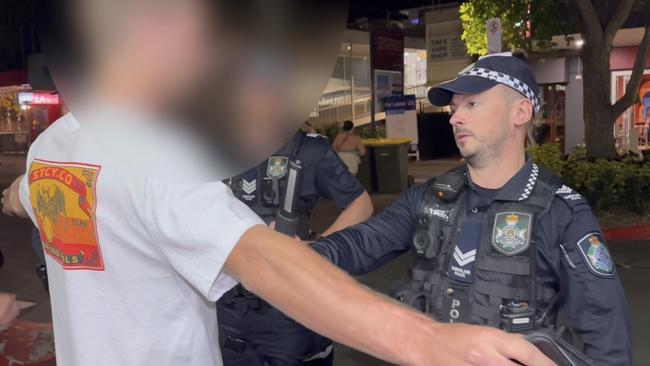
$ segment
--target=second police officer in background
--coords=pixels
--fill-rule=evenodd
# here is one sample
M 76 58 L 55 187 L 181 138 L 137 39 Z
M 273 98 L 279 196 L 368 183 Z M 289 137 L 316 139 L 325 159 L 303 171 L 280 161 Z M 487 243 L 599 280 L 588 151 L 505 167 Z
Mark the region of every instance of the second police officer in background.
M 458 147 L 467 164 L 406 192 L 383 212 L 367 222 L 334 234 L 314 244 L 315 249 L 343 269 L 354 275 L 370 272 L 408 250 L 414 255 L 409 279 L 395 290 L 394 296 L 407 304 L 432 315 L 441 322 L 461 322 L 500 327 L 513 332 L 523 332 L 538 328 L 553 328 L 556 324 L 558 308 L 567 308 L 571 326 L 584 342 L 584 352 L 599 365 L 632 365 L 630 324 L 625 295 L 597 222 L 586 200 L 571 188 L 564 186 L 554 174 L 534 164 L 525 153 L 524 147 L 527 125 L 540 108 L 539 89 L 531 71 L 523 61 L 511 56 L 493 56 L 481 59 L 453 80 L 429 90 L 429 100 L 436 106 L 450 105 L 453 114 L 450 119 Z
M 285 194 L 289 185 L 290 164 L 297 161 L 303 166 L 297 194 L 300 199 L 296 202 L 297 222 L 297 236 L 303 240 L 314 239 L 310 229 L 310 215 L 320 197 L 334 200 L 338 207 L 343 210 L 333 224 L 320 235 L 325 236 L 368 219 L 372 215 L 373 207 L 369 196 L 358 180 L 353 176 L 331 147 L 328 138 L 300 130 L 275 154 L 256 167 L 227 181 L 236 197 L 248 205 L 268 224 L 274 223 L 279 209 L 285 202 Z M 309 365 L 332 365 L 332 342 L 297 323 L 249 292 L 241 286 L 237 286 L 223 297 L 217 304 L 223 360 L 225 366 L 254 366 L 267 364 L 271 366 Z

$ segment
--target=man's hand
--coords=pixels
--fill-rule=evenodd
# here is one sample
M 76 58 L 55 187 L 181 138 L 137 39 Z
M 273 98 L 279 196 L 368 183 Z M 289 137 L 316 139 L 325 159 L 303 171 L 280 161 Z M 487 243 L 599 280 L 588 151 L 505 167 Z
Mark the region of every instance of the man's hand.
M 13 182 L 9 188 L 3 190 L 1 202 L 2 206 L 2 213 L 12 216 L 17 216 L 25 218 L 28 218 L 28 214 L 22 205 L 19 198 L 19 193 L 20 185 L 24 175 L 21 175 Z
M 0 326 L 4 326 L 7 325 L 17 318 L 20 312 L 19 307 L 15 299 L 15 295 L 7 293 L 0 293 Z
M 432 358 L 424 360 L 415 360 L 414 364 L 420 364 L 451 365 L 516 365 L 520 364 L 527 365 L 556 365 L 545 356 L 533 345 L 525 340 L 522 336 L 506 333 L 498 329 L 464 324 L 447 324 L 437 323 L 435 327 L 438 333 L 435 339 L 429 341 L 430 347 L 435 347 L 436 353 Z M 426 343 L 420 340 L 416 343 L 421 347 L 426 347 Z

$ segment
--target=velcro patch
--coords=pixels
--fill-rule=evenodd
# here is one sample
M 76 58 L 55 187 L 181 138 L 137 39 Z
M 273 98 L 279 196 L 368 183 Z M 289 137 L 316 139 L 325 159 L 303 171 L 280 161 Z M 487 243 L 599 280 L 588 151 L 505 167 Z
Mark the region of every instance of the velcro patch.
M 586 235 L 578 241 L 577 246 L 583 260 L 592 273 L 600 277 L 613 277 L 615 273 L 615 267 L 614 262 L 606 246 L 601 233 L 597 232 L 593 232 Z

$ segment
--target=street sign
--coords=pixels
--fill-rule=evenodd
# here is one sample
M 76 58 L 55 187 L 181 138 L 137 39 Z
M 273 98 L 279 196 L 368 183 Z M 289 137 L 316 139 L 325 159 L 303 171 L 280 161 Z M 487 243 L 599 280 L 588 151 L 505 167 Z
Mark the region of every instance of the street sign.
M 486 21 L 486 28 L 488 44 L 488 54 L 496 53 L 500 53 L 502 50 L 502 33 L 501 22 L 500 18 L 491 18 Z

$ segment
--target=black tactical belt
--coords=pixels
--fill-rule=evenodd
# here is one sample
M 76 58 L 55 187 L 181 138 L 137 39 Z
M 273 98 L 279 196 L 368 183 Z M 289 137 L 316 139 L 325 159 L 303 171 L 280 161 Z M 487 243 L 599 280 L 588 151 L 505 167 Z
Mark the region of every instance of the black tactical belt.
M 265 306 L 270 306 L 267 302 L 253 293 L 249 291 L 241 284 L 238 284 L 234 287 L 224 295 L 224 299 L 226 304 L 230 305 L 239 299 L 245 299 L 249 301 L 249 308 L 255 310 Z

